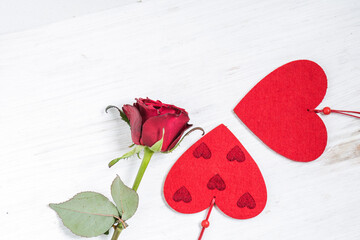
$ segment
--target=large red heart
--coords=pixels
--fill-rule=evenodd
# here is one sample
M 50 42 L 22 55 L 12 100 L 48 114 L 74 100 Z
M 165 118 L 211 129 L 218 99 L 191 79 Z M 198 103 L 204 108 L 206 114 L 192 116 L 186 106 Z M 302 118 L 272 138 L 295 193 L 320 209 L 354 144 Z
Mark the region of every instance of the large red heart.
M 276 69 L 259 82 L 239 103 L 234 110 L 237 115 L 247 127 L 267 145 L 272 149 L 282 155 L 290 159 L 297 161 L 306 162 L 314 160 L 320 156 L 324 151 L 327 143 L 327 133 L 325 125 L 319 116 L 312 110 L 320 104 L 326 94 L 327 86 L 327 78 L 322 68 L 317 64 L 308 60 L 298 60 L 286 64 Z
M 203 137 L 187 150 L 176 162 L 169 172 L 164 185 L 164 195 L 167 202 L 172 208 L 181 213 L 194 213 L 199 212 L 209 207 L 213 198 L 216 197 L 215 203 L 222 212 L 231 217 L 239 219 L 245 219 L 257 216 L 264 209 L 267 198 L 266 186 L 261 173 L 255 162 L 236 137 L 232 134 L 228 128 L 221 124 Z

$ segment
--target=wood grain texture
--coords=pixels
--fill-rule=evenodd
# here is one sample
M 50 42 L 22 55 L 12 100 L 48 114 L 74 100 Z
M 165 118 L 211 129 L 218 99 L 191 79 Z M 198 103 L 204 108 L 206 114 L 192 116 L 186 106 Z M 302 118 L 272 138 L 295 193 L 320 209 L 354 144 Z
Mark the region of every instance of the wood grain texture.
M 278 66 L 295 59 L 310 59 L 323 66 L 329 81 L 327 94 L 320 107 L 329 106 L 340 109 L 359 110 L 360 104 L 360 1 L 246 1 L 186 0 L 180 1 L 150 0 L 49 25 L 28 31 L 0 36 L 0 117 L 1 149 L 0 188 L 1 196 L 0 219 L 0 239 L 80 239 L 69 232 L 47 203 L 64 201 L 80 191 L 97 191 L 110 198 L 110 185 L 117 173 L 130 186 L 135 176 L 141 160 L 134 158 L 122 161 L 111 169 L 106 168 L 108 161 L 123 154 L 130 143 L 130 131 L 115 112 L 105 114 L 104 109 L 108 104 L 120 105 L 133 102 L 134 97 L 150 97 L 180 106 L 188 110 L 193 124 L 209 130 L 223 122 L 238 138 L 260 167 L 268 188 L 268 202 L 264 212 L 257 217 L 249 220 L 232 219 L 215 210 L 210 218 L 211 225 L 205 232 L 204 239 L 314 239 L 360 239 L 360 127 L 359 120 L 337 115 L 323 117 L 329 136 L 326 151 L 318 160 L 308 163 L 299 163 L 285 159 L 268 148 L 245 127 L 232 111 L 240 99 L 263 77 Z M 196 239 L 200 231 L 200 223 L 207 213 L 187 215 L 177 213 L 166 205 L 162 192 L 165 176 L 178 157 L 201 136 L 195 133 L 185 140 L 175 152 L 169 155 L 157 155 L 152 159 L 139 189 L 140 200 L 138 212 L 129 222 L 129 228 L 121 233 L 121 239 Z M 110 239 L 107 235 L 96 239 Z

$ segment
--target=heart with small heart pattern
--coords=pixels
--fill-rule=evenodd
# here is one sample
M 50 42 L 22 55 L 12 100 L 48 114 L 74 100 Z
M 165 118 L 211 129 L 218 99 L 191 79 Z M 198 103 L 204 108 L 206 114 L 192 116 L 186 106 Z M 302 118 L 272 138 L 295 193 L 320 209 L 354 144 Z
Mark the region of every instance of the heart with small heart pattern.
M 167 202 L 174 210 L 183 213 L 195 213 L 207 209 L 214 196 L 216 200 L 215 204 L 222 212 L 231 217 L 238 219 L 245 219 L 254 217 L 264 210 L 267 198 L 265 182 L 257 165 L 250 155 L 228 128 L 221 124 L 203 137 L 193 145 L 178 159 L 169 172 L 165 181 L 164 188 L 164 195 Z

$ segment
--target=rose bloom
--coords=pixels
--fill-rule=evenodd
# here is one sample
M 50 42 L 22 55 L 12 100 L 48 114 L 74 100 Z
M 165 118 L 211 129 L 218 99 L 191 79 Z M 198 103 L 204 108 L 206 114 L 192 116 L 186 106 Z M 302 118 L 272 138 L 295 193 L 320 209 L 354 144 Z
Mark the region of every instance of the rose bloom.
M 148 98 L 144 99 L 140 98 L 132 105 L 125 104 L 122 108 L 130 123 L 132 140 L 134 144 L 148 146 L 150 147 L 162 138 L 164 128 L 165 134 L 161 151 L 164 152 L 172 149 L 178 142 L 185 131 L 193 125 L 188 124 L 189 119 L 188 114 L 184 109 L 169 104 L 165 104 L 158 100 L 155 101 Z

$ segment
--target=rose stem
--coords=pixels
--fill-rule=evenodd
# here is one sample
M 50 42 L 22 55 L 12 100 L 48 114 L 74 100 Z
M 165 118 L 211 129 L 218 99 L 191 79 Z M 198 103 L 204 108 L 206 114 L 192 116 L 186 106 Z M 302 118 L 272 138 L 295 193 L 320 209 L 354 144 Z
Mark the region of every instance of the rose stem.
M 136 191 L 138 191 L 137 190 L 139 186 L 146 169 L 154 152 L 152 151 L 147 147 L 144 150 L 144 156 L 141 164 L 139 169 L 135 180 L 132 189 Z M 121 224 L 118 224 L 120 225 L 116 226 L 112 237 L 111 240 L 117 240 L 122 230 L 123 229 Z
M 113 228 L 115 228 L 114 231 L 113 235 L 111 239 L 112 240 L 117 240 L 122 230 L 123 229 L 122 224 L 119 223 L 116 227 Z
M 139 186 L 145 171 L 147 167 L 154 152 L 152 151 L 147 147 L 144 150 L 144 156 L 141 165 L 139 169 L 135 180 L 132 189 L 136 191 L 138 191 L 137 190 Z

